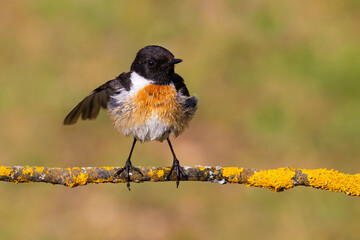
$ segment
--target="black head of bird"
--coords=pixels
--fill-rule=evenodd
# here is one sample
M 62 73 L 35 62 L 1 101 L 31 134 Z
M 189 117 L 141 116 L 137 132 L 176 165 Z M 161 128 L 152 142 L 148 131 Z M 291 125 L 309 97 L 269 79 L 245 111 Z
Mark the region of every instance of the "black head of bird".
M 158 46 L 151 45 L 143 48 L 138 52 L 131 66 L 131 70 L 137 73 L 141 76 L 147 79 L 152 80 L 157 84 L 164 85 L 169 84 L 174 74 L 174 65 L 183 61 L 180 59 L 175 59 L 173 54 L 165 48 Z

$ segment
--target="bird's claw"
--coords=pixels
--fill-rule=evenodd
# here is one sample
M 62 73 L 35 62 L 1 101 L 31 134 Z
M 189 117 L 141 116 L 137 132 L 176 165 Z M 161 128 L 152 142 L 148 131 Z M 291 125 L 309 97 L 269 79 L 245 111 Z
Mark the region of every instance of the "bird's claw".
M 137 172 L 143 176 L 143 174 L 140 170 L 140 169 L 133 166 L 130 160 L 127 160 L 125 166 L 117 171 L 115 174 L 115 175 L 119 176 L 121 173 L 125 171 L 126 173 L 126 184 L 129 191 L 131 191 L 130 186 L 130 172 L 133 171 Z
M 175 158 L 172 166 L 169 173 L 166 178 L 168 180 L 170 180 L 173 172 L 176 174 L 176 186 L 178 189 L 179 183 L 182 178 L 186 180 L 188 179 L 186 174 L 185 174 L 184 170 L 180 165 L 178 159 Z

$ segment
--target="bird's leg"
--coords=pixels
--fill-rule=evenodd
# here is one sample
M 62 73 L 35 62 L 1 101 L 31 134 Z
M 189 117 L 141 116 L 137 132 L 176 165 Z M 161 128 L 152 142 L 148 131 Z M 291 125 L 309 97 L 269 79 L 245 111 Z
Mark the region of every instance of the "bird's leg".
M 180 165 L 179 161 L 176 156 L 173 149 L 172 145 L 169 138 L 167 138 L 167 141 L 171 150 L 173 157 L 173 164 L 167 177 L 167 179 L 170 179 L 170 177 L 173 172 L 175 173 L 177 178 L 176 183 L 176 187 L 180 186 L 179 185 L 179 182 L 182 176 L 183 177 L 187 180 L 187 176 L 184 171 L 182 167 Z
M 129 190 L 130 192 L 130 171 L 135 171 L 142 175 L 143 176 L 142 172 L 137 168 L 133 166 L 130 159 L 131 159 L 132 153 L 136 143 L 136 138 L 134 138 L 134 139 L 130 153 L 128 158 L 125 164 L 125 166 L 116 172 L 116 175 L 120 175 L 124 170 L 126 173 L 127 182 L 126 183 Z

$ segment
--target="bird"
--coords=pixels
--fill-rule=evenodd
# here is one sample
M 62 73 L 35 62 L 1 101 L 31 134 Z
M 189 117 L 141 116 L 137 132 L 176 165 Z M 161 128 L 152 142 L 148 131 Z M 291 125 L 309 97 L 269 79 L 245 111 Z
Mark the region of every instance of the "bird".
M 139 50 L 131 65 L 129 72 L 123 72 L 114 79 L 108 81 L 94 90 L 73 108 L 65 118 L 63 124 L 66 125 L 71 125 L 76 123 L 80 116 L 82 120 L 91 120 L 97 117 L 101 108 L 106 109 L 114 127 L 123 135 L 133 137 L 133 141 L 132 146 L 124 167 L 120 168 L 114 175 L 118 176 L 125 171 L 127 189 L 130 190 L 131 172 L 136 172 L 143 175 L 139 168 L 132 166 L 131 158 L 135 145 L 137 141 L 144 143 L 150 141 L 158 141 L 162 142 L 166 140 L 172 153 L 173 161 L 170 171 L 165 179 L 170 179 L 172 174 L 176 174 L 176 187 L 178 188 L 180 179 L 188 179 L 175 153 L 170 140 L 170 135 L 179 136 L 188 125 L 197 110 L 198 102 L 198 97 L 190 95 L 183 78 L 175 72 L 175 65 L 183 61 L 182 59 L 175 58 L 173 54 L 165 48 L 157 45 L 149 45 Z

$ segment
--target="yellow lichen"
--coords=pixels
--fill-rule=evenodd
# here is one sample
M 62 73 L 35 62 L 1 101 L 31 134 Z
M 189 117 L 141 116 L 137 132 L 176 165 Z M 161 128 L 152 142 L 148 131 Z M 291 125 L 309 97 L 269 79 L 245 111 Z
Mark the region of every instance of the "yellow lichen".
M 155 174 L 153 170 L 150 170 L 148 173 L 148 175 L 152 178 L 153 178 Z
M 240 174 L 243 170 L 243 168 L 231 167 L 225 167 L 223 168 L 222 169 L 222 174 L 224 177 L 228 177 L 237 175 L 241 175 Z
M 13 169 L 8 167 L 2 166 L 0 166 L 0 175 L 2 176 L 6 176 L 10 178 L 12 173 L 13 173 Z
M 31 181 L 27 179 L 20 176 L 21 177 L 19 177 L 16 179 L 12 180 L 12 182 L 17 183 L 31 183 Z
M 42 173 L 44 171 L 44 167 L 35 167 L 34 171 L 40 173 Z
M 158 170 L 157 172 L 157 176 L 159 179 L 163 177 L 164 175 L 164 170 Z
M 148 174 L 150 177 L 152 182 L 160 180 L 165 174 L 165 171 L 163 170 L 154 170 L 156 171 L 150 170 L 148 173 Z
M 88 176 L 89 175 L 82 172 L 80 174 L 76 175 L 73 176 L 71 182 L 69 183 L 69 187 L 82 186 L 87 184 Z
M 309 182 L 310 186 L 336 192 L 343 192 L 350 195 L 360 196 L 360 174 L 351 175 L 338 172 L 334 170 L 320 169 L 309 170 L 305 169 L 301 169 L 302 173 L 307 174 L 307 178 Z
M 204 171 L 206 168 L 202 166 L 203 167 L 199 167 L 199 169 L 200 171 Z
M 79 167 L 74 167 L 72 168 L 65 168 L 69 171 L 72 172 L 73 171 L 77 171 L 82 169 Z
M 150 170 L 148 173 L 148 174 L 150 177 L 150 181 L 152 182 L 156 181 L 155 176 L 157 176 L 157 171 Z
M 115 167 L 101 167 L 104 169 L 108 171 L 111 171 L 115 169 Z
M 24 175 L 28 175 L 33 176 L 34 172 L 34 168 L 33 167 L 25 166 L 22 171 L 23 176 Z
M 262 170 L 255 172 L 250 178 L 249 176 L 248 182 L 245 186 L 253 186 L 267 188 L 274 191 L 280 191 L 284 189 L 288 189 L 294 187 L 294 184 L 292 178 L 294 177 L 295 173 L 294 169 L 288 168 L 278 168 L 280 169 Z
M 110 182 L 114 182 L 114 178 L 112 177 L 111 177 L 107 179 L 102 179 L 92 180 L 91 182 L 92 184 L 105 183 Z
M 225 167 L 221 170 L 223 177 L 229 178 L 228 179 L 227 181 L 230 183 L 239 183 L 240 179 L 240 175 L 243 171 L 243 168 L 231 167 Z

